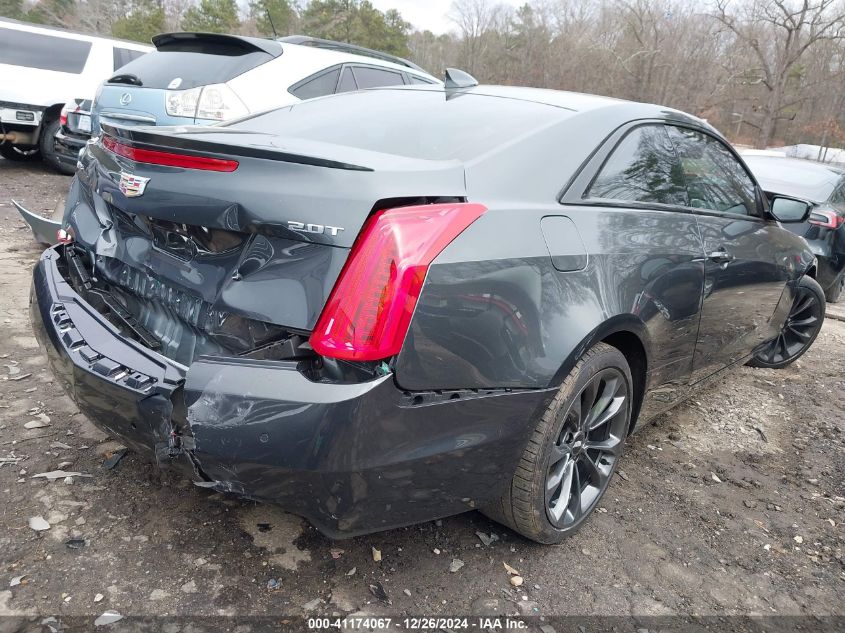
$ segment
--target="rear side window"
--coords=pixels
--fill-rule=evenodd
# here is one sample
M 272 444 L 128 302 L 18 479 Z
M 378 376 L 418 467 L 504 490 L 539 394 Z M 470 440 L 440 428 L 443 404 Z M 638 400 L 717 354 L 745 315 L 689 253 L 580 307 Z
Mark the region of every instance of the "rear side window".
M 299 83 L 289 89 L 290 93 L 303 100 L 333 94 L 337 85 L 341 69 L 335 68 Z
M 601 169 L 587 193 L 588 198 L 687 206 L 688 202 L 680 165 L 665 127 L 661 125 L 649 125 L 635 128 L 619 143 Z
M 411 85 L 431 85 L 435 82 L 428 80 L 424 79 L 413 75 L 409 75 Z
M 676 147 L 681 163 L 690 201 L 692 207 L 742 215 L 757 215 L 756 188 L 754 182 L 743 167 L 730 151 L 718 140 L 695 130 L 670 126 L 669 133 Z
M 401 73 L 387 70 L 363 66 L 357 66 L 353 68 L 354 75 L 359 89 L 363 89 L 380 87 L 398 85 L 404 85 L 404 80 Z
M 354 91 L 358 89 L 354 76 L 353 76 L 351 68 L 347 66 L 343 70 L 336 92 L 338 93 Z
M 0 28 L 0 63 L 37 69 L 79 74 L 83 71 L 92 46 L 90 42 L 36 33 Z
M 115 71 L 137 58 L 145 54 L 145 52 L 136 50 L 114 47 L 113 50 L 113 68 Z

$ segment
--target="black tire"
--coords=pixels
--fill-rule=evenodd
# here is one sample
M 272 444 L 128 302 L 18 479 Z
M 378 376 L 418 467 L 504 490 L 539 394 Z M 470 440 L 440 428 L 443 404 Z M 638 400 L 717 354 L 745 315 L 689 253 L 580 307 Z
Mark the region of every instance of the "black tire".
M 32 162 L 41 160 L 40 152 L 37 147 L 31 146 L 24 146 L 16 145 L 6 142 L 0 142 L 0 156 L 8 160 L 18 162 Z
M 823 325 L 826 305 L 825 295 L 820 285 L 813 279 L 805 275 L 799 280 L 791 309 L 779 335 L 759 350 L 747 364 L 753 367 L 778 369 L 788 366 L 799 358 L 811 347 Z
M 578 530 L 598 504 L 605 492 L 618 463 L 630 425 L 632 407 L 633 383 L 628 363 L 620 351 L 606 343 L 599 343 L 585 353 L 566 378 L 552 402 L 540 418 L 524 451 L 510 485 L 497 503 L 481 510 L 488 516 L 530 539 L 545 544 L 558 543 Z M 606 415 L 611 415 L 605 423 L 599 423 Z M 587 414 L 581 415 L 586 404 Z M 593 424 L 592 430 L 585 430 Z
M 833 284 L 824 292 L 827 303 L 838 303 L 840 299 L 842 292 L 845 287 L 845 271 L 842 271 Z
M 39 144 L 40 152 L 43 159 L 52 169 L 66 175 L 73 175 L 75 170 L 71 167 L 61 162 L 55 148 L 55 138 L 56 134 L 60 128 L 60 121 L 57 119 L 50 119 L 43 124 Z

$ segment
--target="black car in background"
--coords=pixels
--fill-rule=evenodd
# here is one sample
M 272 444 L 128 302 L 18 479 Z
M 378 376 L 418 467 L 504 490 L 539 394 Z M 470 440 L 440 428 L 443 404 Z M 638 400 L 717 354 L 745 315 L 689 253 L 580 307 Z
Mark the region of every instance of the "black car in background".
M 465 79 L 456 85 L 369 90 L 311 100 L 215 127 L 104 127 L 98 142 L 87 144 L 68 196 L 60 244 L 45 251 L 34 271 L 33 323 L 53 369 L 86 416 L 163 465 L 181 465 L 201 486 L 277 503 L 333 536 L 345 536 L 416 523 L 477 508 L 528 537 L 544 543 L 558 542 L 581 526 L 607 489 L 630 432 L 732 366 L 784 367 L 808 350 L 822 325 L 825 303 L 808 245 L 777 221 L 805 221 L 808 205 L 782 196 L 768 202 L 741 160 L 718 133 L 699 119 L 663 107 L 547 90 L 475 85 Z
M 64 106 L 60 114 L 60 126 L 55 135 L 55 154 L 60 171 L 71 175 L 75 172 L 80 152 L 92 135 L 92 124 L 91 115 L 92 99 L 75 99 Z
M 845 170 L 821 163 L 795 158 L 751 155 L 744 158 L 767 195 L 787 195 L 810 202 L 814 205 L 806 222 L 787 225 L 790 230 L 805 238 L 818 260 L 817 280 L 824 290 L 827 301 L 834 303 L 839 301 L 845 284 Z

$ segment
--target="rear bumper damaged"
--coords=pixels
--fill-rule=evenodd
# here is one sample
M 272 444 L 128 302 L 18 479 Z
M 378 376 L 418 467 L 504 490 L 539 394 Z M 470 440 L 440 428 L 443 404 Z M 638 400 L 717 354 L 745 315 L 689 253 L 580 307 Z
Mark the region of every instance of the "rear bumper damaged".
M 58 270 L 61 246 L 45 251 L 35 269 L 30 310 L 37 337 L 46 350 L 52 369 L 81 410 L 96 424 L 140 453 L 153 455 L 161 466 L 172 464 L 186 471 L 198 485 L 276 504 L 308 519 L 322 532 L 333 537 L 350 536 L 425 521 L 482 506 L 496 498 L 512 476 L 530 430 L 532 413 L 552 396 L 547 390 L 503 392 L 428 399 L 397 389 L 392 374 L 364 382 L 337 384 L 310 381 L 294 361 L 272 361 L 230 357 L 200 357 L 187 368 L 124 336 L 75 292 Z

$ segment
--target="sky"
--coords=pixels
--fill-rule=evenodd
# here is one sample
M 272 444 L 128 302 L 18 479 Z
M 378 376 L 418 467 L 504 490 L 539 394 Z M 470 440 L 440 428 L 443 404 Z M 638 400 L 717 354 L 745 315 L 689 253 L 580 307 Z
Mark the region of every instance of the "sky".
M 421 30 L 427 29 L 437 34 L 448 32 L 456 29 L 455 25 L 446 16 L 452 4 L 452 0 L 371 0 L 372 4 L 382 12 L 392 8 L 398 9 L 403 18 L 417 28 Z M 525 0 L 498 0 L 494 3 L 510 4 L 516 6 Z

